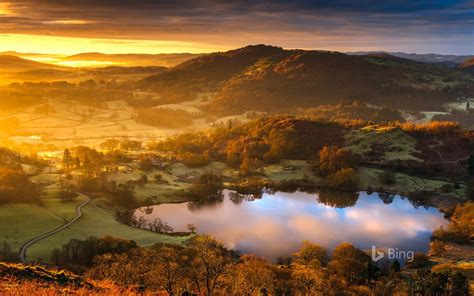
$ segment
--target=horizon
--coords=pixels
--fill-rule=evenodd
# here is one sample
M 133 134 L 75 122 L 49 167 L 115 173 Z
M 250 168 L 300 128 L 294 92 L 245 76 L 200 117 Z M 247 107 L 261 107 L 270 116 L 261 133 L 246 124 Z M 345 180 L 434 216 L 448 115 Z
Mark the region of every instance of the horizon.
M 454 56 L 474 56 L 474 53 L 458 54 L 454 54 L 434 52 L 393 51 L 377 49 L 371 49 L 351 51 L 333 49 L 311 48 L 284 47 L 276 44 L 271 44 L 255 43 L 253 44 L 248 44 L 240 46 L 218 49 L 214 50 L 212 49 L 204 51 L 195 50 L 185 51 L 174 51 L 168 48 L 163 51 L 135 52 L 120 52 L 103 50 L 101 51 L 73 51 L 68 53 L 57 51 L 44 51 L 40 50 L 34 51 L 26 51 L 11 49 L 2 49 L 2 45 L 0 43 L 0 55 L 8 55 L 8 53 L 14 53 L 24 55 L 48 55 L 62 57 L 67 57 L 84 54 L 93 54 L 116 55 L 150 55 L 173 54 L 207 54 L 230 51 L 251 46 L 263 45 L 265 46 L 280 47 L 284 50 L 293 50 L 316 51 L 329 51 L 338 52 L 346 54 L 371 53 L 386 53 L 390 54 L 395 53 L 400 53 L 412 55 L 431 55 Z M 30 58 L 22 57 L 28 59 Z
M 324 3 L 277 1 L 251 3 L 214 1 L 183 1 L 182 5 L 174 5 L 165 1 L 122 1 L 118 3 L 91 0 L 80 3 L 47 0 L 40 3 L 30 0 L 16 0 L 0 3 L 0 51 L 10 51 L 69 55 L 87 52 L 99 52 L 111 54 L 207 53 L 243 47 L 248 44 L 273 44 L 287 49 L 326 50 L 345 52 L 370 51 L 399 52 L 422 54 L 474 55 L 474 35 L 473 24 L 474 6 L 472 1 L 452 0 L 435 3 L 428 1 L 369 1 L 355 4 L 346 0 Z

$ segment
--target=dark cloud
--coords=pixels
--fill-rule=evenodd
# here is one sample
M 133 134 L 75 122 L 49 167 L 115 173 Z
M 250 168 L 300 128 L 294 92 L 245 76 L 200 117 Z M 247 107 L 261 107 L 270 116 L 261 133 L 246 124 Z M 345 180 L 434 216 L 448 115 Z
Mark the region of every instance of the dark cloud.
M 456 51 L 460 53 L 474 53 L 474 1 L 422 0 L 403 1 L 389 0 L 385 1 L 363 0 L 356 1 L 342 0 L 323 1 L 317 0 L 302 0 L 298 1 L 268 0 L 246 1 L 188 0 L 161 1 L 151 0 L 20 0 L 6 2 L 11 13 L 0 15 L 0 33 L 20 33 L 109 38 L 152 39 L 203 42 L 236 46 L 252 43 L 266 42 L 288 47 L 316 48 L 321 47 L 374 48 L 403 49 L 403 45 L 414 51 Z

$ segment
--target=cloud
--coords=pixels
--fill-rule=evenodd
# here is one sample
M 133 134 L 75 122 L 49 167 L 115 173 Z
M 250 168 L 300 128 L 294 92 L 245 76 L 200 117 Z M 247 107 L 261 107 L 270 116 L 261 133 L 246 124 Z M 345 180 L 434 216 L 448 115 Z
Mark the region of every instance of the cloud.
M 340 0 L 327 1 L 313 0 L 288 1 L 284 0 L 232 1 L 208 0 L 167 0 L 163 1 L 145 0 L 85 0 L 81 1 L 63 0 L 18 0 L 5 2 L 4 7 L 8 7 L 9 14 L 0 15 L 0 33 L 13 33 L 125 39 L 146 39 L 213 43 L 219 45 L 239 46 L 254 43 L 270 43 L 287 47 L 316 48 L 357 49 L 378 47 L 396 50 L 403 46 L 418 51 L 431 51 L 437 49 L 444 51 L 473 52 L 474 28 L 474 1 L 442 1 L 420 0 L 405 1 L 387 0 L 383 1 L 365 0 L 358 1 Z
M 51 25 L 57 25 L 55 24 L 64 25 L 82 25 L 94 23 L 93 21 L 84 20 L 76 19 L 58 19 L 60 20 L 55 20 L 45 21 L 41 22 L 44 24 Z

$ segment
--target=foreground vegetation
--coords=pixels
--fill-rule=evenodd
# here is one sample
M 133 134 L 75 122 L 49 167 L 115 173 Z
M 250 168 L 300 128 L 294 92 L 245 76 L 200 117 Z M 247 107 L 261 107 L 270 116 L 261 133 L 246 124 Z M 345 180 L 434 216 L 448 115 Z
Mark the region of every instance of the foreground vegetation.
M 282 258 L 277 264 L 272 264 L 263 259 L 251 254 L 239 256 L 223 247 L 219 242 L 208 236 L 195 236 L 183 246 L 157 244 L 147 249 L 137 247 L 134 243 L 110 238 L 95 240 L 99 245 L 90 253 L 73 241 L 63 247 L 63 252 L 53 252 L 60 264 L 80 263 L 85 268 L 83 277 L 77 277 L 68 273 L 58 273 L 45 269 L 4 264 L 0 265 L 3 275 L 0 285 L 8 292 L 14 284 L 13 293 L 29 290 L 31 284 L 39 284 L 41 291 L 57 294 L 66 287 L 72 292 L 88 291 L 99 294 L 104 293 L 114 294 L 135 288 L 136 294 L 159 293 L 170 295 L 180 294 L 217 295 L 383 295 L 391 294 L 404 295 L 418 294 L 423 295 L 469 295 L 468 281 L 465 275 L 459 271 L 448 269 L 435 272 L 425 269 L 410 273 L 401 270 L 398 261 L 388 262 L 381 267 L 375 265 L 367 254 L 348 243 L 342 243 L 336 247 L 330 256 L 325 249 L 311 242 L 304 242 L 301 249 L 288 258 Z M 411 263 L 413 267 L 424 267 L 424 256 L 418 255 Z M 76 251 L 71 252 L 67 250 L 75 246 Z M 105 289 L 103 283 L 109 283 Z M 20 281 L 27 284 L 20 286 Z

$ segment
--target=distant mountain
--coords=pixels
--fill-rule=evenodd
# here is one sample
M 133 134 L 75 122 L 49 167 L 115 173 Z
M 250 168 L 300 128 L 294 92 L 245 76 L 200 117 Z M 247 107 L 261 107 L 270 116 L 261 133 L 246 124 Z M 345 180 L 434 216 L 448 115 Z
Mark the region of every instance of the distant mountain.
M 15 72 L 35 70 L 42 69 L 59 70 L 64 69 L 68 68 L 44 63 L 43 63 L 21 58 L 16 56 L 6 55 L 0 55 L 0 72 Z
M 398 52 L 389 52 L 377 51 L 375 52 L 349 52 L 346 54 L 357 55 L 363 55 L 385 53 L 394 56 L 408 59 L 420 62 L 426 63 L 437 64 L 441 66 L 455 67 L 459 64 L 469 59 L 474 57 L 473 55 L 447 55 L 428 53 L 430 54 L 421 54 Z
M 199 54 L 182 53 L 172 54 L 108 54 L 93 52 L 89 53 L 84 53 L 68 56 L 61 59 L 66 62 L 83 61 L 110 62 L 117 64 L 119 66 L 153 66 L 172 67 L 188 60 L 199 56 Z
M 187 61 L 163 73 L 147 77 L 141 81 L 141 86 L 158 93 L 164 102 L 177 102 L 195 99 L 199 93 L 211 93 L 211 99 L 206 106 L 211 112 L 230 113 L 239 113 L 250 110 L 269 111 L 284 111 L 292 108 L 316 106 L 321 104 L 338 103 L 344 100 L 357 100 L 381 106 L 386 105 L 391 107 L 422 110 L 440 110 L 443 103 L 453 99 L 461 93 L 474 91 L 474 81 L 472 77 L 454 69 L 427 64 L 383 53 L 360 55 L 350 55 L 338 52 L 321 51 L 287 50 L 277 47 L 261 45 L 255 45 L 225 52 L 209 54 Z
M 474 74 L 474 58 L 470 58 L 472 59 L 469 59 L 460 64 L 458 67 L 461 71 L 467 72 L 473 74 Z

